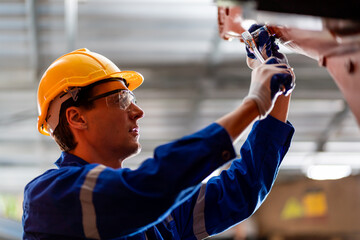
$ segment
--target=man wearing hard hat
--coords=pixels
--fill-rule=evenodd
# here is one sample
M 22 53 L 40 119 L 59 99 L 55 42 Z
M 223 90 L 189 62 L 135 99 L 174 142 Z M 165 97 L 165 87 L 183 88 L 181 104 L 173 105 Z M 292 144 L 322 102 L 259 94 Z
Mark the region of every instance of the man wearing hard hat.
M 253 70 L 249 94 L 237 109 L 196 133 L 156 148 L 153 157 L 144 161 L 135 171 L 122 167 L 122 161 L 140 151 L 138 121 L 145 114 L 137 104 L 133 92 L 143 81 L 142 75 L 133 71 L 122 71 L 108 59 L 97 53 L 84 49 L 79 49 L 61 57 L 51 64 L 41 79 L 38 90 L 38 129 L 43 134 L 52 136 L 63 151 L 60 157 L 55 163 L 58 168 L 47 171 L 30 182 L 25 188 L 23 208 L 24 239 L 201 239 L 220 232 L 247 218 L 258 208 L 269 192 L 277 174 L 279 166 L 289 147 L 294 130 L 287 120 L 289 97 L 282 96 L 278 98 L 280 85 L 286 87 L 286 92 L 291 90 L 291 76 L 282 64 L 275 63 L 273 57 Z M 232 143 L 259 115 L 262 119 L 254 123 L 253 128 L 241 150 L 241 159 L 234 160 L 229 169 L 212 178 L 205 184 L 201 184 L 202 180 L 219 167 L 236 157 Z

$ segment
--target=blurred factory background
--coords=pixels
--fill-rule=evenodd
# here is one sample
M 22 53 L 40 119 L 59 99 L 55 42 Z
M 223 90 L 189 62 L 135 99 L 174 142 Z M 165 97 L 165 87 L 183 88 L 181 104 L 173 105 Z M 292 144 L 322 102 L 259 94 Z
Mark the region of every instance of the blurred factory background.
M 46 169 L 55 167 L 53 163 L 61 154 L 53 140 L 40 134 L 36 128 L 37 113 L 36 98 L 37 87 L 40 77 L 49 64 L 64 53 L 79 48 L 86 48 L 104 55 L 113 61 L 123 70 L 136 70 L 144 75 L 146 81 L 135 93 L 140 107 L 145 111 L 145 116 L 140 122 L 142 152 L 126 162 L 126 167 L 135 168 L 145 159 L 151 156 L 155 147 L 201 128 L 238 106 L 247 93 L 250 82 L 251 71 L 246 66 L 244 45 L 237 40 L 227 41 L 220 39 L 218 32 L 216 3 L 210 0 L 12 0 L 0 0 L 0 239 L 21 239 L 21 206 L 23 189 L 26 183 Z M 360 131 L 355 119 L 338 88 L 326 69 L 319 67 L 316 61 L 281 48 L 285 52 L 296 74 L 296 88 L 293 94 L 289 118 L 296 130 L 292 145 L 283 163 L 275 187 L 265 203 L 253 217 L 216 239 L 270 239 L 274 240 L 297 239 L 350 239 L 360 239 Z M 329 176 L 315 175 L 319 167 L 327 167 L 325 173 L 333 173 Z M 246 134 L 235 144 L 238 152 Z M 338 178 L 342 179 L 318 181 L 312 178 Z

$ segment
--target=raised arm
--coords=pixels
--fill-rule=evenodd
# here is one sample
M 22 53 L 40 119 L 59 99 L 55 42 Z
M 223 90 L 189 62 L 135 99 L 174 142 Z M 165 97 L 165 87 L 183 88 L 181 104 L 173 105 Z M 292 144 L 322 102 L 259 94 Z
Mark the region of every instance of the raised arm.
M 270 113 L 271 116 L 283 122 L 287 122 L 288 114 L 290 103 L 291 95 L 288 96 L 282 95 L 280 96 L 279 96 L 274 106 L 274 107 Z
M 250 89 L 248 95 L 240 106 L 232 112 L 215 121 L 226 129 L 233 140 L 239 137 L 245 128 L 250 125 L 251 122 L 257 118 L 264 119 L 270 113 L 273 117 L 286 122 L 290 98 L 282 94 L 281 88 L 284 86 L 288 91 L 293 89 L 292 80 L 293 76 L 288 72 L 286 64 L 278 64 L 275 58 L 269 58 L 266 62 L 256 67 L 252 72 Z M 280 95 L 282 95 L 278 102 L 277 100 Z
M 258 63 L 253 69 L 249 93 L 240 106 L 232 112 L 217 120 L 217 123 L 224 127 L 234 141 L 252 121 L 259 118 L 264 121 L 257 121 L 243 146 L 241 150 L 241 159 L 234 160 L 229 170 L 221 172 L 220 176 L 211 178 L 207 184 L 203 184 L 197 194 L 172 212 L 172 217 L 182 238 L 187 239 L 203 239 L 210 235 L 216 234 L 249 217 L 261 204 L 269 192 L 276 177 L 281 162 L 288 150 L 294 129 L 287 121 L 290 97 L 290 93 L 294 86 L 294 76 L 286 63 L 281 63 L 275 58 L 267 58 L 266 63 Z

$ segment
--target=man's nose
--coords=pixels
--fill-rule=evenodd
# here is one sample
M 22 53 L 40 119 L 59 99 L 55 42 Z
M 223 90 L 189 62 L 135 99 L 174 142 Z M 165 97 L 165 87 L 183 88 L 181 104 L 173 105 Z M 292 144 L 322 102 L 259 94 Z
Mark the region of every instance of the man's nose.
M 131 119 L 135 119 L 136 120 L 142 118 L 144 115 L 144 111 L 137 105 L 133 103 L 131 103 L 131 105 L 129 107 L 129 111 Z

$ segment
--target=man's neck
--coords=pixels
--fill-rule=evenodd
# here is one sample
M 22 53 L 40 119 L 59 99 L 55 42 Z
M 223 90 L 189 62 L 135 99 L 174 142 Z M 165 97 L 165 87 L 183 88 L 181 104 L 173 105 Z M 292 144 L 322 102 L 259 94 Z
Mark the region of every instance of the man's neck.
M 117 169 L 122 167 L 122 160 L 118 158 L 114 158 L 114 155 L 110 154 L 103 153 L 98 151 L 95 151 L 95 149 L 82 147 L 81 145 L 77 145 L 75 149 L 70 151 L 70 153 L 81 158 L 85 161 L 89 163 L 96 163 L 104 165 L 112 168 Z

